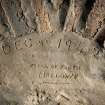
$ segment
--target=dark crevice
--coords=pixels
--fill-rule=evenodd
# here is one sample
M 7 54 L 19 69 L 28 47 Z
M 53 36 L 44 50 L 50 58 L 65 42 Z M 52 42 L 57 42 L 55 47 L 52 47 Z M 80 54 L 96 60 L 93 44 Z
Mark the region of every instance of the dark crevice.
M 50 4 L 52 4 L 52 1 L 50 0 L 48 0 L 46 1 Z
M 63 30 L 66 18 L 70 4 L 70 0 L 63 0 L 63 2 L 60 6 L 59 11 L 59 16 L 60 26 L 61 30 Z
M 103 70 L 102 69 L 101 74 L 102 80 L 104 80 L 105 82 L 105 71 Z
M 82 17 L 83 21 L 87 22 L 86 21 L 90 12 L 91 11 L 96 0 L 86 0 L 86 2 L 83 8 L 84 8 L 82 14 L 81 19 Z
M 51 0 L 46 0 L 47 6 L 49 7 L 50 11 L 54 9 L 54 8 L 53 4 Z
M 97 35 L 95 39 L 95 40 L 101 48 L 104 48 L 105 34 L 105 25 Z
M 95 2 L 97 1 L 95 0 L 84 0 L 83 4 L 82 5 L 81 11 L 78 22 L 77 23 L 76 29 L 74 29 L 78 32 L 80 32 L 83 28 L 84 30 L 86 26 L 86 22 L 88 18 L 88 16 L 93 7 Z
M 7 18 L 4 10 L 0 1 L 0 24 L 3 28 L 4 26 L 5 31 L 4 29 L 5 32 L 10 32 L 10 26 Z M 5 33 L 3 32 L 4 33 L 0 33 L 1 34 Z M 1 32 L 1 31 L 0 30 L 0 32 Z

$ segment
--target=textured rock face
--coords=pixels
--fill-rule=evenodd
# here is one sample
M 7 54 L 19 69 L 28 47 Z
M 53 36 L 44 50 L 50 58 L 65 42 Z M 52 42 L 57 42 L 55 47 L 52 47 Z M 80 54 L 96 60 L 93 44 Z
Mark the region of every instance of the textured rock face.
M 104 36 L 105 30 L 105 14 L 105 1 L 101 0 L 0 0 L 0 105 L 105 105 L 105 42 L 105 34 Z
M 2 21 L 0 25 L 1 29 L 1 32 L 4 33 L 4 31 L 11 33 L 10 36 L 12 33 L 14 37 L 19 36 L 25 34 L 29 34 L 35 32 L 46 32 L 51 33 L 49 32 L 68 31 L 72 32 L 71 31 L 79 33 L 83 33 L 85 37 L 90 38 L 94 38 L 99 31 L 100 31 L 103 26 L 104 28 L 104 14 L 105 16 L 104 9 L 105 8 L 104 6 L 105 4 L 103 0 L 14 0 L 9 1 L 3 0 L 1 0 L 0 4 L 1 12 L 1 21 Z
M 105 4 L 103 0 L 60 0 L 14 0 L 9 1 L 3 0 L 1 0 L 1 17 L 2 21 L 1 25 L 3 24 L 7 25 L 6 26 L 1 26 L 7 28 L 7 26 L 12 29 L 11 30 L 7 30 L 13 32 L 12 34 L 13 34 L 16 36 L 24 34 L 27 34 L 35 32 L 51 32 L 66 31 L 83 32 L 81 33 L 85 32 L 85 37 L 94 37 L 104 24 L 104 14 L 105 16 L 104 9 L 105 8 L 104 6 Z M 3 16 L 4 18 L 4 19 L 2 18 Z
M 42 34 L 37 34 L 33 33 L 35 34 L 28 35 L 24 37 L 20 37 L 14 40 L 11 40 L 7 43 L 6 41 L 5 43 L 1 42 L 0 45 L 0 104 L 6 105 L 10 104 L 11 105 L 101 105 L 99 104 L 104 105 L 105 103 L 105 82 L 104 84 L 105 78 L 105 51 L 101 52 L 100 50 L 96 48 L 93 43 L 91 43 L 89 39 L 83 38 L 77 34 L 70 33 L 46 34 L 48 33 Z

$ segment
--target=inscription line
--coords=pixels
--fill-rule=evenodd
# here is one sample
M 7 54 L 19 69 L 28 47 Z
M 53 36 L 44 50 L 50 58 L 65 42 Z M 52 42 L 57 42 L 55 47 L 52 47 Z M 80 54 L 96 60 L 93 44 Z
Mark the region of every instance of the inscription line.
M 40 84 L 70 84 L 72 83 L 68 83 L 60 82 L 44 82 Z

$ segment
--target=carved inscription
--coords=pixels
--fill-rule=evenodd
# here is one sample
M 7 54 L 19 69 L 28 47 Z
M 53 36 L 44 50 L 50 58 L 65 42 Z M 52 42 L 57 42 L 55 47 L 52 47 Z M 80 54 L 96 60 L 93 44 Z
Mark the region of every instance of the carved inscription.
M 39 37 L 38 38 L 28 37 L 29 38 L 25 37 L 27 38 L 19 39 L 15 40 L 14 43 L 14 48 L 16 51 L 20 50 L 24 50 L 26 47 L 26 49 L 33 48 L 36 50 L 43 50 L 41 49 L 46 50 L 47 48 L 50 52 L 51 50 L 58 51 L 56 50 L 68 52 L 73 51 L 79 52 L 84 55 L 85 53 L 85 55 L 91 53 L 92 51 L 91 47 L 90 49 L 85 47 L 84 46 L 84 42 L 78 41 L 77 39 L 77 42 L 74 38 L 73 41 L 71 38 L 67 38 L 65 39 L 60 37 L 56 39 L 56 41 L 52 39 L 53 40 L 49 39 L 52 37 L 47 38 L 43 38 Z M 2 50 L 4 53 L 5 54 L 4 48 L 2 48 Z M 8 48 L 9 49 L 9 46 L 7 46 Z M 9 50 L 8 51 L 9 54 Z M 7 52 L 6 53 L 7 55 Z
M 77 79 L 78 75 L 78 73 L 71 72 L 69 73 L 58 73 L 60 74 L 56 73 L 53 73 L 49 71 L 41 71 L 39 74 L 39 78 L 43 79 L 44 78 L 48 78 L 61 79 L 69 79 L 67 80 L 73 79 Z
M 29 37 L 20 38 L 22 39 L 19 38 L 15 40 L 12 41 L 14 42 L 2 43 L 1 49 L 2 47 L 2 51 L 5 55 L 10 53 L 13 50 L 10 48 L 14 47 L 13 52 L 14 53 L 13 60 L 14 64 L 19 64 L 19 68 L 22 72 L 22 69 L 25 73 L 27 70 L 27 78 L 30 74 L 30 78 L 32 78 L 35 83 L 46 83 L 53 84 L 51 83 L 60 84 L 58 83 L 64 84 L 68 84 L 74 81 L 77 82 L 78 78 L 83 75 L 80 72 L 83 67 L 80 68 L 81 60 L 81 57 L 85 57 L 83 56 L 86 55 L 89 50 L 88 47 L 85 46 L 85 43 L 80 40 L 76 39 L 76 37 L 74 38 L 70 37 L 66 37 L 58 36 L 60 37 L 50 36 L 41 36 L 43 37 L 37 36 L 27 36 Z M 87 42 L 90 43 L 87 40 L 86 44 L 87 46 Z M 79 57 L 80 59 L 79 59 L 75 57 Z M 72 59 L 73 61 L 70 60 Z M 89 44 L 88 46 L 90 46 Z
M 80 66 L 77 64 L 72 65 L 58 64 L 30 64 L 30 68 L 31 67 L 35 69 L 52 69 L 50 70 L 56 69 L 63 70 L 72 71 L 76 71 L 80 70 Z
M 68 51 L 69 51 L 72 41 L 71 40 L 67 40 L 66 43 L 66 44 L 68 47 Z
M 48 84 L 52 83 L 51 84 L 53 83 L 57 84 L 55 83 L 59 84 L 60 83 L 64 84 L 68 83 L 66 84 L 70 83 L 71 80 L 76 80 L 78 79 L 78 75 L 80 68 L 80 66 L 78 65 L 74 65 L 76 64 L 72 65 L 58 64 L 31 64 L 30 66 L 33 70 L 37 72 L 37 76 L 36 76 L 37 78 L 45 83 L 50 83 Z M 57 82 L 54 82 L 55 81 Z
M 29 48 L 33 47 L 36 48 L 34 47 L 41 49 L 42 48 L 46 48 L 44 47 L 51 49 L 57 49 L 55 50 L 60 49 L 62 49 L 64 46 L 64 50 L 65 48 L 68 52 L 71 48 L 72 51 L 72 49 L 76 49 L 80 47 L 78 46 L 81 44 L 77 44 L 70 40 L 71 39 L 64 40 L 60 38 L 58 39 L 56 43 L 55 42 L 51 42 L 57 44 L 55 45 L 57 46 L 50 46 L 50 44 L 51 44 L 49 39 L 45 39 L 33 40 L 32 38 L 28 38 L 23 40 L 19 39 L 21 40 L 16 40 L 15 43 L 15 48 L 18 50 L 25 48 Z

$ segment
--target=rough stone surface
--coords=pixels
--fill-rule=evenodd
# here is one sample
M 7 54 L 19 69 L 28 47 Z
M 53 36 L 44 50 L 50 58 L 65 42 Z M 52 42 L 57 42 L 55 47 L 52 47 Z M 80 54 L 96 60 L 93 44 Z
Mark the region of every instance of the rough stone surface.
M 101 0 L 96 0 L 96 2 L 95 2 L 92 10 L 89 15 L 89 17 L 87 21 L 87 29 L 86 29 L 88 33 L 90 33 L 93 38 L 98 32 L 98 30 L 99 32 L 104 25 L 105 23 L 105 10 L 104 12 L 105 6 L 105 1 Z
M 104 23 L 105 19 L 104 13 L 105 3 L 103 0 L 0 0 L 0 105 L 105 105 L 105 27 Z

